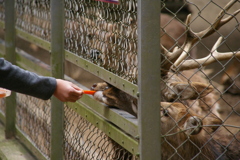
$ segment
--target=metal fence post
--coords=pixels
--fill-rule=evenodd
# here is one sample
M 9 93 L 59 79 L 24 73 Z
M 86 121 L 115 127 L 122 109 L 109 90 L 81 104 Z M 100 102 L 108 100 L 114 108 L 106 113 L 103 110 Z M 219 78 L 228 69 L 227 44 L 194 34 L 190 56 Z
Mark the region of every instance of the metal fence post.
M 63 79 L 64 75 L 64 0 L 51 0 L 51 54 L 51 58 L 52 76 L 56 78 L 60 78 Z M 54 160 L 59 160 L 63 159 L 64 155 L 64 151 L 63 147 L 64 137 L 64 103 L 60 102 L 57 98 L 53 97 L 51 101 L 51 159 Z
M 138 102 L 139 110 L 138 117 L 139 121 L 140 147 L 140 160 L 161 160 L 160 147 L 160 105 L 159 107 L 160 99 L 160 1 L 158 0 L 147 1 L 143 0 L 138 0 L 138 63 L 138 72 L 139 70 L 138 80 L 139 98 Z
M 9 0 L 5 1 L 5 35 L 6 51 L 5 58 L 13 64 L 17 63 L 16 62 L 15 45 L 15 34 L 16 36 L 15 29 L 15 11 L 14 7 L 15 3 L 15 0 Z M 15 126 L 16 116 L 16 93 L 13 92 L 10 97 L 6 98 L 6 110 L 5 117 L 6 115 L 5 132 L 5 137 L 7 138 L 11 138 L 15 136 L 16 130 Z

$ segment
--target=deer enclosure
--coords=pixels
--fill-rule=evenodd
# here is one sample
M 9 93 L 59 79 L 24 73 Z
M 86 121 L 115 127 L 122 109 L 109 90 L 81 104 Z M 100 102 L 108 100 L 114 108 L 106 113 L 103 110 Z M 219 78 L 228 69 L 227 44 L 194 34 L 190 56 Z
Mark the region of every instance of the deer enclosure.
M 240 36 L 240 0 L 161 0 L 156 14 L 148 19 L 144 18 L 144 8 L 139 0 L 120 0 L 115 3 L 107 3 L 100 0 L 63 0 L 64 28 L 61 32 L 64 37 L 64 78 L 73 82 L 84 89 L 97 91 L 93 96 L 85 95 L 76 103 L 64 103 L 63 120 L 63 157 L 67 160 L 83 159 L 90 160 L 136 160 L 145 158 L 144 145 L 152 146 L 145 152 L 150 152 L 156 148 L 161 150 L 159 159 L 187 160 L 192 159 L 200 160 L 207 159 L 226 159 L 237 160 L 240 156 Z M 51 72 L 53 60 L 58 58 L 52 55 L 52 45 L 54 38 L 52 34 L 54 20 L 50 11 L 54 8 L 49 0 L 15 0 L 16 55 L 16 64 L 21 67 L 45 76 L 55 75 Z M 51 159 L 51 153 L 54 149 L 51 145 L 51 127 L 57 124 L 52 123 L 52 110 L 50 101 L 44 101 L 28 96 L 17 94 L 16 124 L 19 138 L 24 137 L 23 143 L 27 141 L 26 145 L 39 159 Z M 5 14 L 7 9 L 4 1 L 0 1 L 0 57 L 7 57 L 4 48 L 6 36 Z M 147 124 L 149 130 L 141 130 L 145 120 L 157 118 L 157 123 Z M 141 138 L 146 135 L 160 138 L 159 144 L 154 141 L 146 142 Z M 4 117 L 7 104 L 1 99 L 0 112 Z M 145 33 L 149 32 L 150 36 L 144 37 Z M 149 110 L 153 115 L 145 113 Z M 151 48 L 157 48 L 153 52 Z M 154 59 L 154 63 L 148 61 Z M 154 127 L 160 127 L 160 131 Z

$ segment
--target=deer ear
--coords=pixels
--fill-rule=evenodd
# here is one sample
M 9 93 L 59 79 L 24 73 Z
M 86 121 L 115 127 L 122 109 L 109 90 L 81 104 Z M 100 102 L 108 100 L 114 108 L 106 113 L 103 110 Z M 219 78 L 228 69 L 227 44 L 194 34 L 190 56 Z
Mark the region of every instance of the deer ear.
M 195 116 L 191 116 L 191 117 L 187 119 L 187 120 L 184 124 L 183 130 L 184 129 L 186 134 L 189 135 L 195 135 L 199 133 L 200 133 L 200 132 L 202 129 L 202 121 L 199 117 Z
M 181 99 L 184 100 L 190 99 L 193 100 L 197 98 L 201 98 L 205 96 L 211 92 L 213 91 L 213 86 L 207 84 L 196 82 L 189 83 L 185 82 L 176 82 L 172 84 L 173 88 L 175 92 L 173 93 L 178 94 L 179 94 Z
M 198 98 L 201 98 L 212 92 L 214 89 L 215 88 L 211 85 L 203 83 L 198 82 L 195 82 L 191 83 L 191 87 L 192 85 L 196 91 L 197 94 L 196 95 L 197 97 L 195 99 L 198 97 Z M 201 96 L 199 97 L 197 96 Z

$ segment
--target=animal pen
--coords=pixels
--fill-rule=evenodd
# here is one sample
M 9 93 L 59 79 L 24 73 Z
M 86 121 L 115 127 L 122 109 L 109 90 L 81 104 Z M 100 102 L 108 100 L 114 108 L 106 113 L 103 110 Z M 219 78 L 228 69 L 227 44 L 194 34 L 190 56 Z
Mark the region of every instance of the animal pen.
M 144 160 L 171 159 L 239 159 L 240 155 L 240 136 L 239 132 L 240 108 L 239 104 L 240 90 L 239 66 L 240 46 L 240 13 L 240 2 L 236 0 L 227 1 L 209 0 L 161 0 L 108 0 L 104 1 L 100 0 L 1 0 L 0 4 L 0 56 L 27 70 L 35 72 L 41 75 L 67 79 L 85 89 L 91 88 L 92 84 L 104 81 L 119 89 L 137 100 L 137 118 L 124 110 L 98 102 L 90 95 L 85 95 L 75 103 L 62 103 L 52 96 L 51 100 L 45 101 L 29 96 L 13 92 L 10 97 L 0 100 L 0 120 L 4 123 L 6 138 L 17 137 L 31 152 L 37 159 L 70 160 L 125 160 L 140 159 Z

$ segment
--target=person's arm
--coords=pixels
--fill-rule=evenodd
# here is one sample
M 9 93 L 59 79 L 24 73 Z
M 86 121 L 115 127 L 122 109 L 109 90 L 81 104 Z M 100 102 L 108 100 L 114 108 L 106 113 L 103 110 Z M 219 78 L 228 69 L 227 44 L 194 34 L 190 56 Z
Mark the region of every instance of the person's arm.
M 52 77 L 48 77 L 40 76 L 32 72 L 27 71 L 20 68 L 3 59 L 4 58 L 0 58 L 0 87 L 1 87 L 17 92 L 25 94 L 46 100 L 50 98 L 53 94 L 60 100 L 65 102 L 66 101 L 71 101 L 71 102 L 75 101 L 81 97 L 82 95 L 82 89 L 81 89 L 74 85 L 70 82 L 64 80 L 56 79 Z

